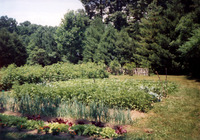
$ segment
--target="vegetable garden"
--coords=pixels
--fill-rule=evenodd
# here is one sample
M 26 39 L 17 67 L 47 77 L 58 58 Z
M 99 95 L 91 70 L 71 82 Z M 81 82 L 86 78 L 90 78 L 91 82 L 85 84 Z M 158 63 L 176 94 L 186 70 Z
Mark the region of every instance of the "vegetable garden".
M 75 65 L 66 63 L 61 63 L 43 67 L 39 66 L 27 66 L 17 67 L 13 64 L 8 67 L 1 70 L 1 87 L 3 91 L 0 95 L 0 104 L 1 109 L 10 110 L 14 112 L 19 112 L 25 116 L 36 115 L 56 117 L 72 117 L 76 119 L 86 119 L 95 123 L 93 124 L 100 124 L 103 122 L 109 122 L 117 125 L 128 124 L 132 124 L 133 122 L 130 114 L 131 110 L 138 110 L 144 112 L 146 112 L 152 109 L 154 103 L 162 101 L 163 98 L 170 94 L 174 93 L 177 89 L 176 84 L 167 81 L 161 82 L 138 80 L 129 79 L 129 80 L 108 79 L 109 74 L 104 70 L 105 66 L 101 64 L 88 63 Z M 21 126 L 25 129 L 38 129 L 38 132 L 49 128 L 48 132 L 52 133 L 55 131 L 71 134 L 71 136 L 75 136 L 72 134 L 92 136 L 96 135 L 105 138 L 117 137 L 126 132 L 125 129 L 122 133 L 122 128 L 115 128 L 115 129 L 107 127 L 101 128 L 96 125 L 87 125 L 75 124 L 71 125 L 67 122 L 60 123 L 58 122 L 51 122 L 47 124 L 44 124 L 45 122 L 33 120 L 30 121 L 26 118 L 15 118 L 10 116 L 0 115 L 1 126 L 5 125 L 8 127 L 16 127 L 20 128 Z M 59 130 L 63 127 L 64 130 Z

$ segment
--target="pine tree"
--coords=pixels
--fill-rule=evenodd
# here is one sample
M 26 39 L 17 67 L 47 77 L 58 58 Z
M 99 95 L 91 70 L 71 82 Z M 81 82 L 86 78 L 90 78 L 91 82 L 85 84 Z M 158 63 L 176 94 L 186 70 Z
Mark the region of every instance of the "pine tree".
M 90 61 L 92 62 L 96 61 L 94 60 L 96 53 L 96 51 L 101 40 L 103 33 L 104 35 L 105 30 L 105 26 L 102 21 L 101 18 L 97 18 L 93 20 L 90 26 L 86 29 L 85 34 L 84 47 L 83 56 L 83 60 L 86 62 Z
M 189 72 L 191 73 L 193 77 L 197 77 L 200 78 L 200 64 L 199 66 L 200 58 L 200 28 L 193 30 L 192 37 L 188 39 L 190 40 L 188 41 L 183 45 L 179 48 L 180 53 L 181 51 L 182 56 L 184 59 L 184 65 L 188 71 Z
M 123 65 L 128 62 L 132 62 L 134 60 L 133 58 L 133 54 L 135 50 L 134 44 L 133 43 L 133 39 L 129 36 L 128 32 L 124 29 L 123 28 L 120 32 L 119 31 L 117 35 L 116 47 L 114 51 L 116 55 L 116 59 L 120 62 L 121 65 Z
M 115 60 L 117 55 L 115 50 L 116 48 L 116 42 L 118 38 L 117 37 L 117 31 L 112 25 L 108 25 L 105 30 L 105 32 L 102 37 L 99 45 L 98 46 L 98 47 L 95 53 L 96 54 L 94 58 L 94 61 L 97 62 L 101 61 L 105 62 L 106 66 L 107 65 L 113 60 Z
M 157 5 L 157 1 L 155 0 L 148 7 L 145 17 L 141 19 L 139 40 L 137 43 L 138 47 L 136 48 L 136 52 L 134 53 L 135 61 L 135 62 L 143 67 L 150 67 L 154 70 L 156 70 L 162 72 L 164 71 L 164 68 L 169 67 L 171 66 L 172 60 L 174 56 L 169 52 L 168 47 L 170 41 L 168 37 L 164 34 L 165 28 L 165 23 L 162 17 L 162 7 Z

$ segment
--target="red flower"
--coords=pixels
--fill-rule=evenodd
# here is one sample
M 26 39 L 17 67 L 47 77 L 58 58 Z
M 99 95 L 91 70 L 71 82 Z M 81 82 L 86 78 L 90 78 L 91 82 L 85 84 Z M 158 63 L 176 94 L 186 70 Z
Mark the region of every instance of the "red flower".
M 67 124 L 71 127 L 73 124 L 74 123 L 70 122 Z

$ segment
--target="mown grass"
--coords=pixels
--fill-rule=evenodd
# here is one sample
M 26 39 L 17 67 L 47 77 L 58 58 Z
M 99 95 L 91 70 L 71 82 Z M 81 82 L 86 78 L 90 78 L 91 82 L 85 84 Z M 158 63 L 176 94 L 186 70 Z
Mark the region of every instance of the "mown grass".
M 179 85 L 183 87 L 191 88 L 195 88 L 200 89 L 200 83 L 198 79 L 193 79 L 189 77 L 183 75 L 179 76 L 173 75 L 168 75 L 167 78 L 168 81 L 170 81 L 174 82 Z M 135 76 L 122 75 L 118 76 L 117 74 L 117 76 L 113 75 L 108 76 L 113 79 L 114 78 L 123 80 L 125 79 L 129 79 L 144 80 L 149 80 L 158 81 L 159 79 L 157 75 L 147 76 L 137 76 L 133 75 Z M 165 81 L 166 77 L 166 75 L 159 75 L 160 79 L 163 81 Z
M 154 104 L 154 108 L 146 114 L 148 114 L 146 118 L 139 120 L 136 124 L 132 126 L 133 131 L 123 138 L 126 139 L 141 139 L 139 140 L 147 139 L 170 140 L 196 140 L 200 139 L 200 101 L 199 103 L 200 97 L 200 83 L 195 80 L 190 80 L 185 76 L 168 76 L 168 81 L 173 81 L 179 84 L 179 91 L 172 95 L 170 95 L 161 102 Z M 119 76 L 117 77 L 122 79 L 127 78 L 141 79 L 150 80 L 157 80 L 155 76 L 146 77 L 142 76 L 132 76 L 134 77 L 126 76 Z M 165 76 L 159 76 L 164 80 L 165 80 Z M 111 78 L 116 78 L 117 76 L 112 76 Z M 137 127 L 137 131 L 133 130 Z M 149 131 L 146 130 L 151 130 Z

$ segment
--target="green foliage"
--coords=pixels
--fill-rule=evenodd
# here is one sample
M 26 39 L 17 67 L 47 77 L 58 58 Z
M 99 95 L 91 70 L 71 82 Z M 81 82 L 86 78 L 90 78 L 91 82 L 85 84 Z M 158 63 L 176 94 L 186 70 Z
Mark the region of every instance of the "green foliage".
M 15 65 L 11 65 L 6 68 L 2 69 L 2 75 L 1 81 L 2 89 L 6 90 L 11 88 L 13 84 L 19 84 L 21 85 L 25 83 L 40 83 L 56 81 L 65 81 L 70 79 L 83 78 L 107 78 L 108 74 L 105 72 L 104 67 L 103 65 L 98 65 L 94 63 L 90 63 L 80 64 L 75 65 L 67 63 L 56 63 L 58 64 L 49 65 L 51 66 L 42 67 L 38 65 L 32 66 L 24 65 L 26 66 L 16 67 Z
M 51 123 L 47 125 L 50 127 L 50 132 L 56 132 L 58 130 L 60 132 L 62 132 L 67 133 L 68 131 L 69 125 L 56 123 Z
M 133 70 L 131 69 L 136 68 L 136 64 L 133 62 L 129 62 L 131 63 L 125 63 L 123 67 L 124 68 L 129 70 Z
M 129 35 L 126 29 L 122 29 L 122 30 L 118 32 L 117 37 L 118 35 L 116 42 L 116 47 L 114 51 L 115 51 L 116 59 L 121 63 L 119 64 L 124 65 L 124 63 L 129 62 L 135 61 L 133 59 L 133 52 L 135 52 L 135 46 L 133 44 L 134 41 L 133 40 Z
M 119 62 L 117 60 L 113 60 L 112 62 L 111 60 L 109 67 L 110 65 L 111 73 L 116 75 L 119 74 L 120 74 L 120 70 L 121 66 Z
M 79 137 L 81 134 L 82 136 L 85 130 L 86 126 L 87 125 L 75 125 L 70 128 L 75 131 L 77 135 L 78 133 Z
M 192 32 L 200 27 L 200 22 L 199 18 L 200 12 L 199 8 L 200 4 L 198 0 L 174 0 L 172 1 L 156 0 L 101 0 L 97 1 L 93 0 L 81 0 L 85 10 L 70 11 L 64 16 L 59 27 L 50 27 L 32 24 L 28 21 L 18 24 L 15 19 L 9 18 L 3 15 L 0 19 L 0 30 L 6 33 L 0 33 L 0 48 L 5 48 L 5 46 L 12 46 L 11 48 L 1 49 L 0 63 L 0 67 L 14 63 L 18 65 L 22 65 L 26 62 L 29 64 L 39 64 L 44 66 L 56 63 L 59 61 L 76 63 L 87 62 L 103 62 L 107 65 L 109 65 L 111 61 L 116 60 L 122 65 L 129 62 L 133 62 L 137 64 L 138 67 L 146 67 L 153 71 L 158 71 L 160 75 L 165 73 L 164 69 L 168 68 L 168 74 L 184 74 L 195 73 L 195 66 L 189 66 L 187 59 L 179 50 L 192 36 Z M 9 36 L 11 41 L 1 41 L 5 40 L 5 36 Z M 9 35 L 4 31 L 3 28 L 8 31 Z M 23 41 L 16 39 L 13 38 L 19 38 Z M 11 43 L 13 39 L 15 43 Z
M 54 135 L 59 135 L 60 132 L 68 133 L 68 130 L 69 126 L 65 124 L 51 123 L 45 126 L 44 127 L 44 122 L 42 121 L 27 120 L 27 118 L 21 117 L 11 116 L 0 114 L 0 123 L 3 124 L 8 127 L 16 127 L 18 130 L 27 129 L 29 130 L 38 129 L 39 134 L 40 133 L 45 129 L 43 128 L 48 127 L 49 130 L 48 131 Z M 118 135 L 116 134 L 114 129 L 108 127 L 102 128 L 92 125 L 74 125 L 70 128 L 73 130 L 79 135 L 94 136 L 101 136 L 104 138 L 108 138 L 117 137 Z
M 86 135 L 91 136 L 95 135 L 99 136 L 101 131 L 101 128 L 97 127 L 93 125 L 85 125 L 85 129 L 83 133 L 83 135 Z
M 54 35 L 56 31 L 56 27 L 38 26 L 35 32 L 30 35 L 29 39 L 30 39 L 28 44 L 27 47 L 27 51 L 29 56 L 27 60 L 27 63 L 32 65 L 35 64 L 39 64 L 43 66 L 51 64 L 56 63 L 61 60 L 58 52 L 57 49 L 57 45 L 55 41 Z M 28 27 L 30 28 L 29 25 Z
M 119 30 L 120 32 L 120 30 L 128 25 L 127 20 L 127 14 L 123 13 L 125 12 L 120 11 L 116 11 L 116 12 L 107 18 L 106 17 L 106 22 L 109 22 L 107 23 L 112 22 L 114 25 L 115 29 Z
M 84 43 L 83 60 L 86 61 L 99 62 L 101 61 L 108 65 L 109 65 L 111 61 L 116 60 L 117 60 L 122 64 L 123 64 L 128 61 L 131 61 L 133 48 L 131 44 L 133 40 L 129 37 L 128 33 L 124 30 L 119 31 L 115 29 L 112 25 L 107 25 L 103 24 L 102 19 L 98 18 L 96 18 L 87 29 L 85 33 L 86 38 L 85 39 Z
M 106 26 L 104 34 L 102 35 L 100 43 L 99 42 L 98 47 L 96 51 L 96 58 L 95 62 L 103 61 L 104 62 L 108 65 L 110 62 L 116 58 L 116 54 L 115 50 L 116 46 L 116 42 L 118 38 L 117 33 L 118 33 L 116 29 L 111 25 L 107 25 L 109 26 Z
M 12 116 L 8 116 L 3 114 L 0 114 L 1 123 L 7 124 L 5 125 L 9 127 L 15 126 L 16 127 L 20 127 L 21 129 L 21 126 L 26 129 L 32 130 L 38 128 L 39 126 L 43 126 L 45 124 L 43 123 L 45 122 L 41 121 L 27 120 L 27 118 L 21 117 Z
M 140 34 L 138 42 L 138 47 L 136 48 L 136 52 L 134 55 L 137 64 L 141 65 L 142 67 L 146 67 L 150 68 L 154 70 L 161 70 L 165 68 L 166 67 L 170 67 L 171 60 L 170 60 L 173 56 L 166 47 L 167 48 L 169 44 L 169 39 L 164 33 L 163 35 L 163 31 L 165 27 L 164 21 L 161 17 L 162 10 L 163 10 L 161 6 L 157 6 L 157 1 L 153 1 L 148 7 L 147 9 L 147 13 L 148 13 L 145 17 L 141 19 L 140 28 Z M 161 72 L 163 71 L 158 71 Z
M 102 136 L 104 138 L 111 138 L 119 136 L 116 134 L 114 129 L 108 127 L 102 128 L 97 127 L 93 125 L 75 125 L 70 129 L 72 129 L 79 135 L 85 135 L 92 136 L 96 135 L 97 136 Z
M 200 72 L 199 74 L 200 68 L 199 64 L 200 58 L 200 28 L 199 28 L 195 30 L 194 30 L 191 38 L 189 38 L 189 41 L 188 41 L 183 45 L 179 49 L 182 54 L 182 55 L 185 59 L 186 64 L 184 65 L 187 67 L 188 71 L 192 73 L 192 76 L 196 77 L 200 77 Z
M 0 68 L 4 66 L 8 66 L 10 64 L 14 63 L 19 66 L 24 64 L 26 61 L 26 59 L 27 55 L 26 50 L 22 43 L 22 42 L 19 38 L 16 33 L 10 33 L 5 29 L 3 28 L 2 30 L 0 27 Z
M 102 128 L 102 131 L 100 133 L 100 135 L 104 138 L 110 138 L 117 137 L 118 136 L 114 129 L 113 129 L 109 127 Z
M 17 29 L 17 21 L 16 20 L 12 18 L 8 18 L 7 16 L 1 16 L 0 19 L 0 29 L 5 28 L 6 29 L 11 33 L 15 32 Z
M 51 101 L 52 104 L 56 104 L 61 101 L 68 101 L 74 98 L 78 99 L 77 100 L 86 104 L 89 104 L 95 101 L 102 101 L 106 105 L 110 107 L 118 106 L 119 107 L 124 107 L 132 109 L 138 109 L 144 111 L 149 108 L 151 108 L 152 101 L 156 99 L 149 94 L 150 91 L 157 94 L 162 96 L 162 87 L 156 82 L 140 82 L 132 80 L 121 81 L 115 80 L 95 80 L 95 82 L 92 80 L 82 80 L 71 80 L 68 82 L 64 82 L 62 87 L 62 83 L 58 83 L 43 85 L 26 84 L 21 86 L 14 86 L 13 91 L 14 96 L 18 98 L 18 100 L 24 99 L 25 104 L 26 95 L 28 95 L 37 102 L 36 106 L 42 103 L 38 102 L 45 102 L 39 97 L 43 97 L 46 102 Z M 169 82 L 167 88 L 169 88 L 171 84 Z
M 73 63 L 77 63 L 82 60 L 83 47 L 83 43 L 84 37 L 85 39 L 84 33 L 88 24 L 89 24 L 89 21 L 84 11 L 82 10 L 81 10 L 74 12 L 75 11 L 70 11 L 66 14 L 65 15 L 63 20 L 62 18 L 62 21 L 56 32 L 56 43 L 58 44 L 58 48 L 61 55 L 63 61 L 68 61 Z
M 99 18 L 95 18 L 91 23 L 89 27 L 86 30 L 84 34 L 85 34 L 84 47 L 83 56 L 83 60 L 86 62 L 90 61 L 93 62 L 99 62 L 96 59 L 97 56 L 96 55 L 99 43 L 100 43 L 103 33 L 104 35 L 105 30 L 105 26 L 102 21 L 103 20 Z

